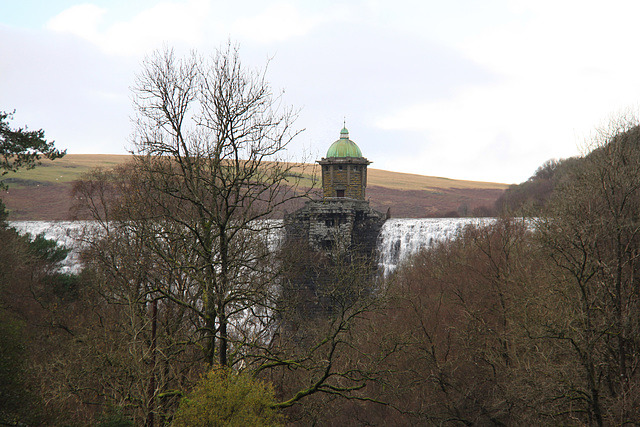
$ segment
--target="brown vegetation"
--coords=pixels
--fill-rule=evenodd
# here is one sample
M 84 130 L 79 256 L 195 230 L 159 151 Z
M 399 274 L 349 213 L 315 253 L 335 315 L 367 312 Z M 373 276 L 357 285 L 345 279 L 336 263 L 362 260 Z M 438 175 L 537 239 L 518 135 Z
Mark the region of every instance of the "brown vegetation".
M 389 210 L 391 216 L 398 218 L 417 218 L 440 217 L 489 216 L 493 215 L 493 206 L 495 202 L 503 193 L 504 189 L 466 188 L 433 188 L 429 190 L 406 190 L 391 188 L 383 186 L 369 186 L 367 190 L 367 197 L 370 201 L 372 207 L 382 212 Z
M 206 394 L 224 411 L 245 407 L 251 415 L 280 411 L 288 425 L 632 425 L 640 422 L 640 296 L 638 292 L 640 241 L 640 130 L 624 122 L 596 141 L 592 152 L 558 184 L 536 217 L 524 221 L 506 217 L 486 226 L 469 226 L 455 238 L 417 254 L 383 282 L 372 277 L 370 267 L 347 252 L 317 254 L 295 245 L 268 260 L 256 282 L 239 282 L 235 275 L 227 284 L 235 296 L 248 316 L 228 317 L 228 364 L 244 385 L 271 383 L 274 391 L 258 396 L 219 393 L 228 377 L 199 379 L 211 360 L 204 322 L 197 312 L 206 293 L 197 290 L 205 281 L 189 234 L 180 232 L 190 221 L 175 226 L 166 220 L 161 228 L 143 228 L 144 217 L 124 221 L 106 238 L 96 238 L 87 254 L 87 270 L 73 282 L 51 281 L 52 266 L 29 251 L 29 244 L 3 228 L 2 298 L 0 331 L 14 359 L 22 357 L 26 362 L 18 376 L 0 370 L 13 387 L 12 404 L 5 409 L 14 419 L 53 425 L 63 419 L 70 425 L 97 424 L 106 419 L 145 425 L 171 423 L 182 393 L 190 393 L 200 380 L 213 382 L 207 393 L 204 381 L 192 395 Z M 140 189 L 136 174 L 96 174 L 83 187 L 97 199 L 131 203 L 123 191 L 110 192 L 111 185 L 120 183 L 132 190 Z M 152 216 L 172 206 L 159 204 L 153 193 L 131 191 L 126 195 L 145 194 L 149 203 L 128 205 Z M 263 300 L 264 294 L 249 294 L 265 281 L 280 291 Z M 247 239 L 240 246 L 248 255 L 255 252 Z M 21 354 L 18 330 L 27 342 Z M 212 405 L 199 401 L 193 408 L 206 408 Z M 209 417 L 198 409 L 192 416 Z M 225 347 L 216 344 L 216 356 Z
M 389 209 L 392 217 L 409 218 L 480 215 L 490 214 L 494 204 L 508 186 L 504 184 L 462 181 L 371 169 L 368 174 L 369 182 L 367 190 L 367 197 L 375 209 L 385 212 Z M 95 167 L 111 169 L 132 159 L 129 155 L 91 155 L 69 154 L 54 162 L 44 161 L 41 168 L 8 175 L 9 190 L 3 193 L 2 197 L 11 213 L 11 220 L 68 220 L 77 218 L 71 210 L 73 203 L 71 193 L 72 183 Z M 300 207 L 300 203 L 287 205 L 286 210 L 292 211 Z M 304 165 L 309 171 L 313 170 L 312 165 Z M 302 165 L 293 171 L 302 170 Z

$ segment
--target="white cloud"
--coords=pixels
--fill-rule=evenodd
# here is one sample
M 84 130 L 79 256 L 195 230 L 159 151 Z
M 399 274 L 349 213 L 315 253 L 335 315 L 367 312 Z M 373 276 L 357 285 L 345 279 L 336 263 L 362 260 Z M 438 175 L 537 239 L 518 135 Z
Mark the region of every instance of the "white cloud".
M 587 0 L 499 0 L 447 2 L 402 0 L 392 3 L 379 0 L 329 0 L 318 2 L 283 0 L 228 2 L 217 0 L 149 0 L 129 3 L 124 0 L 87 0 L 51 18 L 42 37 L 48 41 L 40 47 L 45 55 L 26 53 L 27 44 L 0 46 L 6 60 L 0 68 L 23 83 L 2 88 L 12 106 L 43 109 L 45 99 L 73 120 L 52 117 L 47 129 L 75 129 L 79 121 L 88 128 L 94 114 L 95 130 L 82 133 L 105 136 L 114 128 L 128 129 L 129 123 L 114 124 L 126 110 L 128 90 L 142 54 L 167 43 L 180 51 L 194 47 L 206 53 L 229 38 L 240 43 L 244 64 L 263 64 L 264 57 L 275 57 L 268 74 L 275 87 L 286 87 L 287 102 L 305 107 L 299 125 L 308 129 L 303 138 L 322 154 L 347 115 L 348 124 L 377 167 L 456 178 L 483 179 L 511 182 L 526 179 L 543 160 L 577 154 L 585 135 L 611 113 L 638 102 L 640 98 L 640 60 L 635 56 L 640 2 L 628 0 L 593 1 Z M 4 38 L 22 41 L 23 34 Z M 121 135 L 110 138 L 120 144 Z M 112 117 L 107 130 L 105 117 Z M 78 146 L 87 139 L 78 137 Z
M 454 176 L 456 167 L 465 176 L 464 164 L 477 177 L 481 168 L 483 176 L 504 181 L 510 175 L 516 179 L 525 180 L 540 163 L 550 158 L 576 155 L 593 128 L 606 117 L 622 108 L 636 104 L 640 96 L 640 83 L 634 76 L 640 67 L 640 61 L 628 48 L 636 37 L 634 21 L 640 9 L 640 3 L 626 1 L 598 2 L 570 2 L 542 1 L 538 2 L 509 2 L 512 11 L 508 20 L 461 38 L 456 46 L 466 57 L 499 77 L 496 81 L 480 82 L 469 88 L 462 88 L 452 97 L 409 105 L 379 119 L 376 123 L 382 129 L 417 131 L 430 143 L 430 148 L 423 151 L 422 163 L 431 165 L 434 157 L 457 160 L 449 162 L 449 176 Z M 509 157 L 503 150 L 504 141 L 509 141 Z M 519 170 L 508 171 L 512 164 L 518 164 Z M 473 166 L 479 160 L 488 167 Z
M 161 2 L 139 13 L 129 20 L 121 20 L 106 24 L 107 10 L 91 4 L 76 5 L 66 10 L 54 17 L 47 23 L 46 28 L 59 33 L 68 33 L 84 39 L 96 45 L 103 51 L 110 54 L 130 55 L 140 54 L 160 46 L 163 42 L 182 43 L 192 46 L 200 43 L 203 39 L 210 8 L 210 0 L 190 0 L 183 2 Z
M 280 42 L 284 41 L 293 37 L 305 35 L 317 26 L 340 16 L 339 9 L 341 8 L 333 9 L 331 13 L 326 12 L 313 14 L 306 13 L 289 2 L 279 2 L 270 5 L 262 12 L 256 15 L 252 15 L 242 16 L 235 20 L 231 26 L 231 32 L 235 35 L 254 41 L 263 43 Z
M 50 19 L 46 25 L 46 28 L 59 33 L 68 33 L 93 42 L 97 41 L 100 37 L 97 28 L 103 16 L 106 12 L 106 9 L 100 7 L 92 4 L 81 4 L 73 6 Z
M 158 47 L 164 42 L 181 43 L 191 48 L 209 44 L 215 45 L 229 37 L 262 44 L 267 43 L 282 42 L 298 36 L 308 34 L 311 30 L 328 21 L 344 19 L 346 8 L 341 6 L 324 7 L 302 6 L 298 3 L 282 1 L 270 4 L 260 1 L 246 2 L 242 8 L 221 4 L 215 4 L 215 8 L 212 0 L 185 0 L 160 2 L 128 19 L 121 17 L 117 20 L 110 20 L 111 11 L 93 4 L 82 4 L 73 6 L 50 19 L 45 27 L 54 32 L 71 34 L 95 44 L 103 51 L 110 54 L 140 54 Z M 215 42 L 211 43 L 210 37 L 216 38 Z

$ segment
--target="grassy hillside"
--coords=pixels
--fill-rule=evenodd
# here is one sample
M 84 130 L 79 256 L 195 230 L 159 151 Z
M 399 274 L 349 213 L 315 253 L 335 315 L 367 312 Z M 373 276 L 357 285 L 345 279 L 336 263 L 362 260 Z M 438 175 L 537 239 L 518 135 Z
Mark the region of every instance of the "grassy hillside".
M 79 179 L 83 174 L 96 167 L 110 168 L 127 161 L 131 157 L 127 155 L 101 155 L 69 154 L 62 158 L 54 161 L 44 160 L 41 165 L 32 170 L 22 170 L 16 173 L 11 173 L 5 176 L 5 181 L 14 189 L 43 185 L 52 185 L 56 184 L 69 183 Z
M 369 169 L 367 195 L 373 207 L 385 213 L 389 208 L 393 217 L 422 217 L 452 215 L 457 212 L 463 214 L 470 213 L 482 206 L 491 207 L 509 185 L 504 184 L 483 182 L 468 181 L 393 172 L 376 169 Z M 92 155 L 70 154 L 63 158 L 53 161 L 46 161 L 36 169 L 5 175 L 5 182 L 10 186 L 9 190 L 1 195 L 11 214 L 10 220 L 58 220 L 71 219 L 71 190 L 73 182 L 81 178 L 83 174 L 96 167 L 110 168 L 127 161 L 131 157 L 126 155 Z M 311 174 L 318 169 L 317 165 L 305 168 L 305 174 Z

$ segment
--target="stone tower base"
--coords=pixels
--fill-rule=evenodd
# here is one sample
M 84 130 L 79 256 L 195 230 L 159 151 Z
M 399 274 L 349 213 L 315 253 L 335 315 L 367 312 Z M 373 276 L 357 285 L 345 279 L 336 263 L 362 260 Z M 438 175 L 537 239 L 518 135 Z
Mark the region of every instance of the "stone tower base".
M 360 255 L 375 256 L 376 252 L 378 236 L 386 218 L 383 214 L 371 208 L 367 201 L 344 198 L 326 198 L 322 201 L 308 201 L 303 208 L 285 216 L 285 227 L 288 240 L 307 240 L 311 250 L 328 252 L 335 249 L 358 252 Z
M 285 216 L 285 225 L 286 237 L 284 248 L 289 264 L 288 274 L 284 282 L 281 304 L 281 311 L 286 312 L 288 307 L 289 314 L 282 317 L 292 330 L 310 319 L 327 318 L 337 313 L 346 306 L 357 304 L 360 299 L 368 297 L 375 289 L 375 279 L 378 274 L 378 259 L 377 242 L 380 231 L 386 219 L 384 215 L 372 209 L 367 201 L 343 198 L 325 198 L 324 200 L 307 202 L 303 208 Z

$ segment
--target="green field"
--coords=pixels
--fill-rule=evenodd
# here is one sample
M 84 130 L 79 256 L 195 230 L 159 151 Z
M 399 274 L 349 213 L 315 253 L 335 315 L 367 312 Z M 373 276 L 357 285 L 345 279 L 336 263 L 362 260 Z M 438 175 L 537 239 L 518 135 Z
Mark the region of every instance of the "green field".
M 127 155 L 101 155 L 69 154 L 62 158 L 54 161 L 47 160 L 43 160 L 42 164 L 31 170 L 22 170 L 16 173 L 10 173 L 4 176 L 4 180 L 14 189 L 30 186 L 39 185 L 46 185 L 68 183 L 78 180 L 86 173 L 95 167 L 111 168 L 128 160 L 131 157 Z

